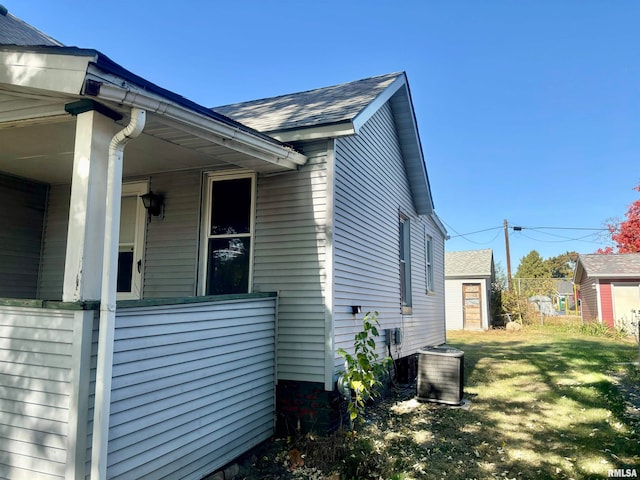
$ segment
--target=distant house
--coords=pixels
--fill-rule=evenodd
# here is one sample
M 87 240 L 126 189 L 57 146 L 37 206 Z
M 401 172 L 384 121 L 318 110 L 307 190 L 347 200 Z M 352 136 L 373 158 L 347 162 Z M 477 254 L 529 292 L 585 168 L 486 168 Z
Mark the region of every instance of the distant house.
M 582 317 L 585 322 L 597 321 L 612 328 L 617 327 L 623 328 L 634 320 L 634 310 L 640 313 L 640 252 L 629 254 L 589 254 L 579 255 L 573 280 L 578 290 Z
M 365 311 L 378 311 L 382 329 L 399 333 L 376 345 L 380 355 L 390 351 L 397 360 L 411 358 L 420 348 L 445 342 L 444 228 L 435 213 L 406 74 L 394 73 L 307 92 L 212 109 L 194 103 L 127 70 L 96 50 L 66 47 L 6 12 L 0 15 L 0 215 L 0 322 L 3 330 L 0 353 L 2 422 L 0 428 L 0 477 L 5 478 L 158 478 L 199 479 L 272 435 L 277 418 L 282 428 L 329 430 L 341 422 L 342 407 L 335 383 L 344 365 L 337 348 L 351 349 Z
M 554 279 L 555 295 L 553 299 L 554 307 L 556 310 L 562 313 L 569 314 L 575 310 L 575 292 L 573 283 L 571 279 Z
M 487 330 L 491 324 L 491 285 L 495 279 L 495 270 L 492 249 L 487 249 L 480 250 L 445 252 L 445 288 L 446 326 L 447 330 Z

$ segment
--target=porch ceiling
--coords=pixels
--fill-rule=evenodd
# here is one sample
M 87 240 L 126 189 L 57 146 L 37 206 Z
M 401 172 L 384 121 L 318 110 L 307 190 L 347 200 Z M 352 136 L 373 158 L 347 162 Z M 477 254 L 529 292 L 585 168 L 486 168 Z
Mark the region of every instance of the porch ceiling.
M 0 172 L 7 173 L 51 184 L 71 183 L 75 129 L 75 118 L 64 111 L 64 105 L 77 98 L 32 95 L 0 87 Z M 250 154 L 250 149 L 245 153 L 208 140 L 203 134 L 198 135 L 181 128 L 179 124 L 154 113 L 148 113 L 146 126 L 142 135 L 128 144 L 124 153 L 123 175 L 129 177 L 195 168 L 205 168 L 218 169 L 239 167 L 261 172 L 287 170 L 283 166 L 263 161 Z M 128 121 L 128 109 L 118 109 L 125 117 L 121 123 L 124 127 Z

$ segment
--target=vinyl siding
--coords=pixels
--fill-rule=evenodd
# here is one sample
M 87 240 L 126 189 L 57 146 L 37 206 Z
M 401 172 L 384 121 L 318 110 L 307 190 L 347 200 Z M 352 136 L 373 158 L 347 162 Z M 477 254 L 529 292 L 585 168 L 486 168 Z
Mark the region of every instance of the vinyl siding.
M 8 176 L 0 175 L 0 223 L 3 227 L 0 231 L 0 297 L 19 298 L 35 298 L 37 293 L 38 276 L 42 243 L 42 236 L 47 189 L 46 185 Z
M 201 184 L 202 172 L 197 170 L 151 176 L 149 189 L 156 193 L 163 194 L 165 198 L 164 218 L 152 217 L 147 227 L 145 255 L 145 263 L 143 297 L 150 298 L 178 296 L 196 296 L 201 198 Z
M 256 210 L 254 277 L 253 291 L 279 291 L 278 320 L 278 379 L 324 382 L 325 346 L 325 322 L 326 248 L 327 182 L 326 161 L 327 141 L 306 144 L 303 153 L 309 157 L 308 163 L 297 171 L 258 178 Z
M 37 298 L 48 300 L 61 300 L 63 285 L 68 224 L 71 189 L 70 185 L 54 185 L 50 187 L 45 223 L 41 265 L 38 294 Z
M 275 402 L 275 324 L 276 298 L 271 298 L 154 307 L 120 308 L 117 314 L 114 353 L 107 477 L 111 479 L 152 479 L 169 478 L 198 479 L 227 463 L 273 435 Z
M 580 284 L 581 313 L 584 321 L 589 322 L 596 321 L 599 319 L 598 308 L 598 302 L 596 284 L 595 280 L 584 277 Z
M 394 357 L 408 356 L 427 345 L 444 343 L 444 240 L 434 221 L 429 216 L 418 216 L 415 209 L 390 106 L 386 104 L 364 125 L 357 136 L 338 139 L 336 143 L 335 168 L 334 295 L 335 347 L 351 350 L 355 333 L 361 329 L 361 318 L 351 314 L 350 305 L 360 305 L 364 311 L 378 311 L 381 328 L 402 328 L 403 344 L 394 347 Z M 399 229 L 400 212 L 410 219 L 411 245 L 412 315 L 402 315 L 400 304 Z M 426 234 L 433 238 L 434 292 L 426 294 Z M 378 340 L 378 354 L 385 355 L 384 338 Z M 342 359 L 336 355 L 334 363 L 337 371 L 342 365 Z
M 145 264 L 143 298 L 194 296 L 196 291 L 200 210 L 200 188 L 202 171 L 197 170 L 155 175 L 150 179 L 150 189 L 165 196 L 165 218 L 152 217 L 147 226 L 144 264 Z M 57 185 L 51 187 L 45 224 L 45 232 L 38 298 L 54 300 L 61 300 L 64 275 L 70 192 L 70 185 Z
M 87 345 L 89 339 L 83 337 L 82 329 L 84 312 L 63 311 L 44 309 L 0 306 L 0 378 L 2 387 L 0 394 L 0 478 L 57 479 L 74 479 L 76 437 L 83 443 L 77 446 L 80 452 L 84 451 L 84 429 L 86 425 L 86 394 L 79 400 L 81 379 L 80 360 L 83 338 Z M 79 464 L 82 469 L 82 458 Z

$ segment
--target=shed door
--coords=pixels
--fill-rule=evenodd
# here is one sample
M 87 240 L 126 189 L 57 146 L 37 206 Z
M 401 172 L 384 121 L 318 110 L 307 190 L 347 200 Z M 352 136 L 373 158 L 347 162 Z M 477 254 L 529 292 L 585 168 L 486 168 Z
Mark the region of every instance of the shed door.
M 463 309 L 464 329 L 480 330 L 482 326 L 481 284 L 466 284 L 462 284 Z

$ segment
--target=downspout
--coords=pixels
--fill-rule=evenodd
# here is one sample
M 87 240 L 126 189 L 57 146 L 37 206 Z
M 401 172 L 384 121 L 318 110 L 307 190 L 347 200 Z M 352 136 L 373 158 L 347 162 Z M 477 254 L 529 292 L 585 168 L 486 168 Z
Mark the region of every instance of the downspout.
M 117 271 L 122 183 L 123 159 L 124 149 L 128 141 L 139 136 L 144 128 L 146 119 L 146 111 L 134 107 L 131 111 L 131 120 L 125 128 L 114 135 L 109 146 L 105 223 L 105 239 L 102 270 L 100 316 L 94 410 L 91 467 L 91 480 L 106 480 L 111 389 L 116 307 Z

